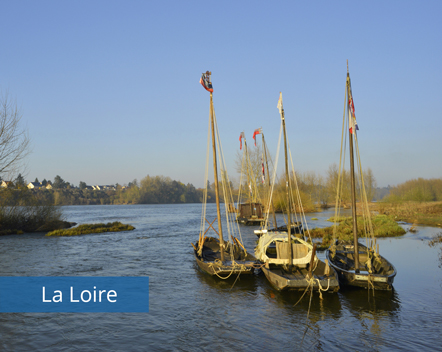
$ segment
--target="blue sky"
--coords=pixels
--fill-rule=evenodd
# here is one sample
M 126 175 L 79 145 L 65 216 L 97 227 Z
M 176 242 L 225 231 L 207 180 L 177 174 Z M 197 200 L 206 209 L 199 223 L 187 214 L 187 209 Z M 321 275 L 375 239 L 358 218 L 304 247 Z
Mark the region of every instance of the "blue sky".
M 331 164 L 339 162 L 339 155 L 347 60 L 349 64 L 356 114 L 360 130 L 358 136 L 363 168 L 371 167 L 379 186 L 395 185 L 413 178 L 442 178 L 442 121 L 442 20 L 442 1 L 312 1 L 1 1 L 2 17 L 0 24 L 0 89 L 16 98 L 32 140 L 32 151 L 27 164 L 26 175 L 27 181 L 52 179 L 57 175 L 76 185 L 81 181 L 91 184 L 124 184 L 147 175 L 163 175 L 198 187 L 203 186 L 209 106 L 209 95 L 198 82 L 202 72 L 211 70 L 214 89 L 214 103 L 225 157 L 232 177 L 236 177 L 234 163 L 240 131 L 244 131 L 251 145 L 254 128 L 262 127 L 271 151 L 275 153 L 280 123 L 277 105 L 279 91 L 283 94 L 288 133 L 295 166 L 300 172 L 313 171 L 324 175 Z

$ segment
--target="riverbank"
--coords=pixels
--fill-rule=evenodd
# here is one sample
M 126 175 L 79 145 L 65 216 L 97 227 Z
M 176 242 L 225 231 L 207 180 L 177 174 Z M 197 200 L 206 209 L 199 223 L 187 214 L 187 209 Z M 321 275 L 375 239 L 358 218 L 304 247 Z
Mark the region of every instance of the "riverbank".
M 390 203 L 382 202 L 370 203 L 370 209 L 384 215 L 387 215 L 391 217 L 396 221 L 402 221 L 414 224 L 425 225 L 429 226 L 442 227 L 442 201 L 432 202 L 415 202 L 410 201 L 406 202 L 400 202 Z
M 380 201 L 378 202 L 372 202 L 368 204 L 372 214 L 377 214 L 390 216 L 396 221 L 402 221 L 417 225 L 424 225 L 429 226 L 442 227 L 442 201 L 426 202 L 403 201 L 397 202 L 386 202 Z M 330 205 L 325 209 L 317 208 L 318 212 L 331 208 L 334 208 L 334 205 Z M 357 202 L 357 212 L 360 216 L 361 205 Z M 351 209 L 348 207 L 344 207 L 344 209 Z

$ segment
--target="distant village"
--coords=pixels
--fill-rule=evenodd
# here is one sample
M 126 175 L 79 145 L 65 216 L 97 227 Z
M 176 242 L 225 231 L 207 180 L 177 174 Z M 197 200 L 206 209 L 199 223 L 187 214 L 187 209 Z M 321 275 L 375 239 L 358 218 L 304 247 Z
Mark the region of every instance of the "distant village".
M 20 190 L 25 190 L 25 193 L 33 194 L 41 204 L 63 205 L 128 204 L 158 204 L 181 203 L 200 203 L 204 197 L 204 189 L 197 189 L 191 184 L 184 184 L 164 176 L 147 176 L 139 182 L 135 179 L 124 186 L 119 184 L 109 185 L 88 185 L 83 180 L 76 186 L 64 180 L 58 175 L 51 181 L 44 179 L 41 183 L 37 178 L 32 182 L 27 182 L 20 173 L 15 179 L 9 181 L 0 179 L 0 191 L 11 190 L 11 197 L 15 192 L 17 197 Z M 214 190 L 209 189 L 207 197 L 209 202 L 215 201 L 215 197 Z
M 69 188 L 72 189 L 79 189 L 94 190 L 101 191 L 114 190 L 115 192 L 116 188 L 115 185 L 86 185 L 82 188 L 70 185 Z M 38 190 L 49 190 L 53 189 L 52 182 L 48 180 L 46 184 L 42 184 L 41 182 L 29 182 L 26 187 L 29 189 Z M 13 181 L 6 181 L 2 180 L 0 186 L 4 188 L 17 188 Z M 121 186 L 121 190 L 122 189 L 128 188 L 125 186 Z

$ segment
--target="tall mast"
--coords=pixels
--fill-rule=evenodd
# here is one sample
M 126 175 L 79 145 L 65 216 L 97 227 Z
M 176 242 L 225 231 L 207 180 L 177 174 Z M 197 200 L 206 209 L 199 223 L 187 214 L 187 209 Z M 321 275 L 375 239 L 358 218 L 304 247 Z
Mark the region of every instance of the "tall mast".
M 219 190 L 218 180 L 217 165 L 216 151 L 215 130 L 214 122 L 213 103 L 213 94 L 214 93 L 210 92 L 210 113 L 211 125 L 212 137 L 213 157 L 214 175 L 215 191 L 216 197 L 217 213 L 217 217 L 219 236 L 220 247 L 221 257 L 221 261 L 224 261 L 224 244 L 222 232 L 221 215 L 220 209 Z
M 355 177 L 354 166 L 353 133 L 356 133 L 355 128 L 352 129 L 352 124 L 349 123 L 349 133 L 350 165 L 351 187 L 352 209 L 353 226 L 354 248 L 355 272 L 358 273 L 359 271 L 359 252 L 358 243 L 357 226 L 356 203 Z M 350 99 L 351 94 L 350 89 L 350 78 L 348 68 L 348 60 L 347 62 L 347 95 Z M 352 118 L 349 111 L 347 111 L 349 118 Z M 349 104 L 347 104 L 347 110 L 350 110 Z
M 263 145 L 265 158 L 266 164 L 267 177 L 269 185 L 269 191 L 271 188 L 271 182 L 269 173 L 269 169 L 267 155 L 267 150 L 266 146 L 263 131 L 262 133 L 262 143 Z M 274 222 L 274 227 L 277 228 L 277 225 L 275 212 L 273 204 L 273 197 L 271 197 L 271 203 L 270 205 L 272 209 L 273 218 Z
M 287 209 L 288 221 L 287 221 L 289 252 L 289 270 L 292 266 L 292 257 L 291 234 L 291 214 L 290 193 L 289 182 L 288 161 L 287 144 L 286 129 L 285 122 L 284 111 L 282 103 L 282 93 L 280 93 L 280 100 L 277 107 L 280 107 L 280 111 L 283 128 L 284 138 L 285 163 L 286 183 L 286 193 Z
M 255 196 L 253 192 L 252 183 L 252 173 L 253 171 L 248 167 L 251 166 L 249 162 L 249 157 L 246 139 L 246 138 L 244 133 L 244 149 L 246 166 L 246 170 L 247 180 L 249 188 L 249 193 L 250 191 L 251 195 L 249 198 L 249 202 L 251 215 L 254 215 L 253 207 L 251 202 L 255 202 Z

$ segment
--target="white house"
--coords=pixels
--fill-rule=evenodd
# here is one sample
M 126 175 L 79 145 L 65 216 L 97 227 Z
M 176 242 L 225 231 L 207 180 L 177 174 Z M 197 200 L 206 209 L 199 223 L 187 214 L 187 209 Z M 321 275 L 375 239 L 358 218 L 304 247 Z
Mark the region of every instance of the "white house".
M 43 187 L 41 183 L 39 182 L 30 182 L 27 186 L 28 189 L 41 189 Z
M 96 186 L 92 186 L 94 190 L 102 190 L 100 191 L 107 190 L 115 190 L 115 186 L 111 185 L 94 185 Z
M 4 179 L 1 183 L 1 187 L 8 188 L 13 188 L 14 186 L 13 182 L 11 181 L 4 181 Z

